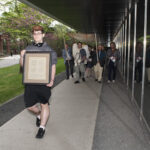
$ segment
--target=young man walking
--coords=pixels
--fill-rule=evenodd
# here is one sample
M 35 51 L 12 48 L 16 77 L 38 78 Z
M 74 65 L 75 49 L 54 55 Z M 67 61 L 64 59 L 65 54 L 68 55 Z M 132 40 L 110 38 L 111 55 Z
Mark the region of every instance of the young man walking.
M 79 79 L 80 81 L 80 74 L 81 72 L 81 77 L 83 82 L 85 82 L 85 76 L 84 78 L 85 74 L 85 64 L 84 63 L 86 59 L 86 53 L 85 49 L 82 48 L 82 43 L 80 42 L 78 42 L 77 47 L 77 51 L 73 52 L 74 61 L 75 65 L 76 79 L 75 83 L 74 81 L 75 84 L 80 83 Z
M 54 82 L 55 75 L 56 69 L 57 57 L 56 52 L 51 49 L 47 44 L 47 43 L 43 41 L 44 36 L 45 36 L 44 32 L 43 27 L 39 26 L 34 26 L 32 29 L 32 34 L 34 41 L 34 43 L 33 44 L 26 47 L 24 51 L 23 49 L 21 52 L 20 64 L 23 68 L 23 61 L 26 51 L 50 51 L 50 52 L 52 56 L 52 65 L 51 76 L 51 80 L 49 84 L 45 85 L 25 85 L 24 101 L 25 103 L 26 108 L 34 114 L 36 115 L 36 126 L 40 127 L 36 135 L 36 138 L 41 138 L 43 137 L 45 133 L 45 129 L 49 116 L 50 112 L 49 105 L 49 99 L 51 95 L 51 87 L 53 86 Z M 40 103 L 40 108 L 41 109 L 35 104 Z

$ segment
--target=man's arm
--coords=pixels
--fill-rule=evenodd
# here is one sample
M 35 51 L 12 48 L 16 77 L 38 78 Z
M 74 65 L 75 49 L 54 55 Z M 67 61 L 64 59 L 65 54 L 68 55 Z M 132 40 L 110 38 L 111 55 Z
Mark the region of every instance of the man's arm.
M 22 50 L 20 56 L 20 66 L 23 67 L 23 63 L 24 55 L 26 51 L 27 50 Z
M 55 76 L 56 70 L 56 65 L 54 63 L 52 66 L 51 79 L 50 83 L 46 85 L 49 87 L 52 87 L 54 83 Z
M 86 55 L 87 57 L 85 49 L 82 49 L 81 51 L 82 55 L 80 56 L 82 56 L 81 61 L 85 61 L 87 59 Z

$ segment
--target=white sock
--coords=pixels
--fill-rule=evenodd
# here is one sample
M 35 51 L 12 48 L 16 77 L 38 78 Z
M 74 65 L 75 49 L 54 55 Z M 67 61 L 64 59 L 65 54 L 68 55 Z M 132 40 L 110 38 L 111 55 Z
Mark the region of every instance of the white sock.
M 41 127 L 44 131 L 45 130 L 45 126 L 40 125 L 40 129 Z
M 38 115 L 37 118 L 40 119 L 40 115 Z

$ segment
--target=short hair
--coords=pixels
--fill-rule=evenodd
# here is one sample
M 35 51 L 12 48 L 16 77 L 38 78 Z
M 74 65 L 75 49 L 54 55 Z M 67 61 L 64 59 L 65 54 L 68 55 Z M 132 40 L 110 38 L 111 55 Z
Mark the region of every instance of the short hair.
M 42 31 L 40 32 L 44 33 L 44 30 L 42 26 L 36 25 L 37 26 L 33 26 L 32 29 L 32 33 L 34 33 L 34 31 Z
M 116 48 L 116 43 L 115 42 L 111 42 L 110 45 L 112 44 L 115 45 Z
M 104 47 L 104 44 L 98 44 L 98 46 L 100 46 Z
M 76 43 L 79 44 L 79 42 L 82 46 L 82 42 L 81 43 L 80 41 Z

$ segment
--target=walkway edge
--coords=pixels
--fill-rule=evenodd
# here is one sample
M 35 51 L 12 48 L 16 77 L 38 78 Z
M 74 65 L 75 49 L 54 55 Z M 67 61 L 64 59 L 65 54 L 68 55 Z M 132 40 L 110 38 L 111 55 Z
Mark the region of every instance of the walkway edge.
M 23 95 L 25 94 L 20 94 L 22 95 L 19 95 L 15 97 L 0 105 L 0 126 L 2 126 L 4 124 L 19 113 L 23 110 L 25 109 L 24 104 Z M 54 88 L 55 87 L 65 79 L 65 72 L 63 72 L 57 75 L 56 76 L 54 86 L 51 88 Z
M 93 149 L 94 139 L 96 126 L 97 118 L 98 118 L 97 115 L 98 117 L 99 106 L 101 102 L 101 94 L 103 86 L 103 81 L 100 87 L 99 101 L 98 106 L 96 112 L 97 112 L 96 116 L 95 123 L 94 131 L 92 137 L 93 141 L 92 142 L 90 150 L 91 149 L 92 150 Z

